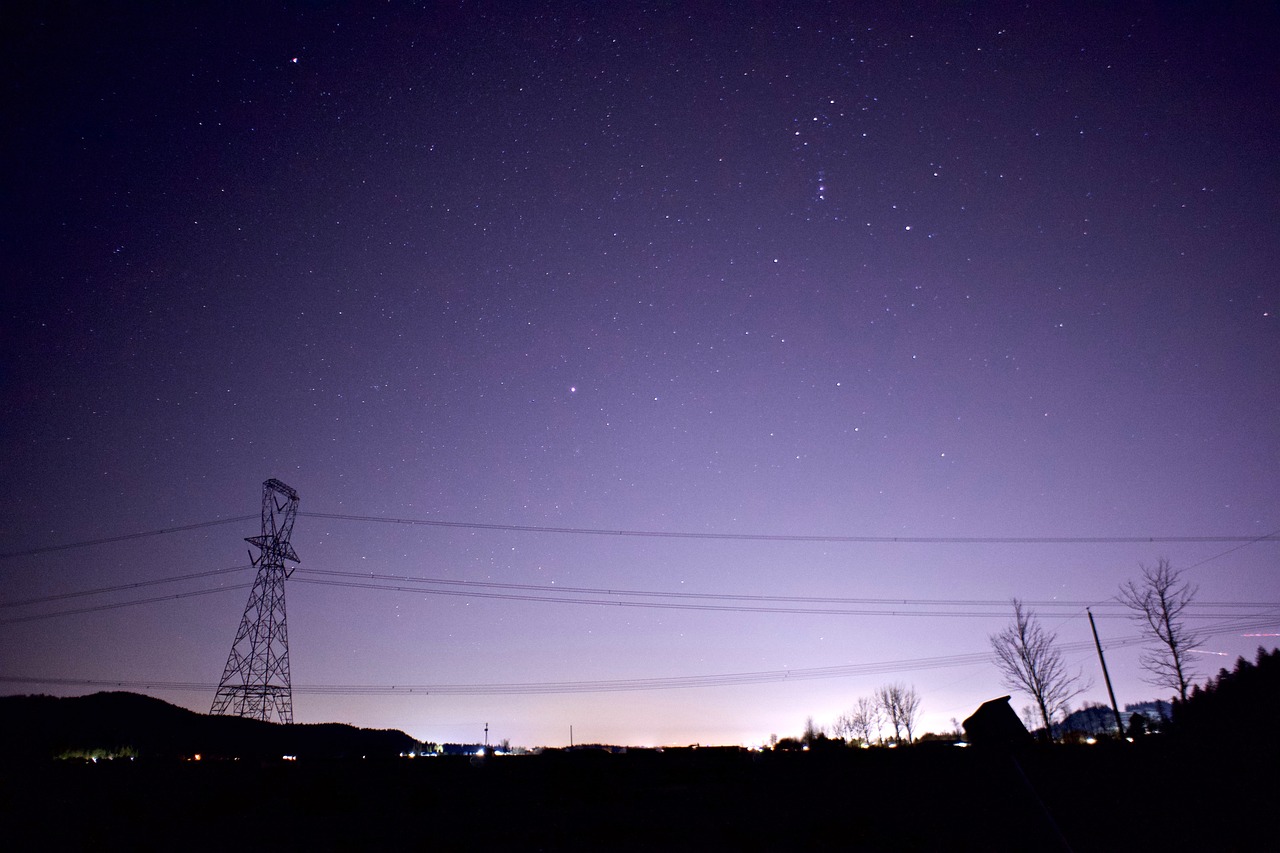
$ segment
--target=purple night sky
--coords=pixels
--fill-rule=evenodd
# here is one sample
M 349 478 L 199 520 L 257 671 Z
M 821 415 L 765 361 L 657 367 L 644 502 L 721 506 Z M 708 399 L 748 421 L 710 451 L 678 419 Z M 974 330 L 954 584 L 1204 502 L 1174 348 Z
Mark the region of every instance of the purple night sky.
M 207 712 L 253 580 L 243 537 L 256 534 L 262 481 L 277 476 L 301 494 L 288 622 L 296 720 L 400 728 L 423 740 L 526 744 L 609 743 L 759 743 L 826 723 L 884 683 L 915 685 L 926 730 L 943 731 L 1004 689 L 987 638 L 1009 622 L 1011 596 L 1028 600 L 1094 685 L 1080 701 L 1107 701 L 1084 608 L 1094 606 L 1120 704 L 1169 695 L 1143 682 L 1135 628 L 1112 601 L 1121 583 L 1164 556 L 1199 586 L 1200 682 L 1280 631 L 1280 286 L 1279 11 L 1268 3 L 948 4 L 284 4 L 21 4 L 4 11 L 3 420 L 0 514 L 0 692 L 74 695 L 119 685 Z M 60 550 L 50 547 L 245 516 L 241 521 Z M 495 529 L 491 526 L 705 534 L 700 538 Z M 386 524 L 373 516 L 474 526 Z

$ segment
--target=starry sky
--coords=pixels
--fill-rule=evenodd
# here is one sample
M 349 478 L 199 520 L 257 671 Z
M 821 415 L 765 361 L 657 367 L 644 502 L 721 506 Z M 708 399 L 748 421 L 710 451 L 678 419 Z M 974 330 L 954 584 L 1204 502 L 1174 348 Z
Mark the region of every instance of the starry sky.
M 292 543 L 302 561 L 287 586 L 295 719 L 400 728 L 423 740 L 528 744 L 611 743 L 759 743 L 826 723 L 886 682 L 912 684 L 922 696 L 923 729 L 941 732 L 1004 689 L 987 638 L 1009 622 L 1011 596 L 1028 600 L 1093 687 L 1076 701 L 1107 701 L 1084 608 L 1093 605 L 1121 705 L 1169 694 L 1142 681 L 1136 631 L 1112 601 L 1121 583 L 1164 556 L 1199 586 L 1202 678 L 1280 631 L 1280 326 L 1279 13 L 1271 3 L 940 4 L 316 2 L 263 5 L 18 3 L 4 9 L 4 169 L 0 481 L 0 692 L 76 695 L 116 683 L 206 712 L 244 608 L 263 480 L 279 477 L 302 497 Z

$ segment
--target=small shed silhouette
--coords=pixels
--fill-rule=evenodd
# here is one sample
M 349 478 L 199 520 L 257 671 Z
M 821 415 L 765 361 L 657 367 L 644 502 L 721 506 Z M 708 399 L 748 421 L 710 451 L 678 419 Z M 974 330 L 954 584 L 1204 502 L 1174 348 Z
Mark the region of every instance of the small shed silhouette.
M 983 703 L 975 712 L 962 723 L 967 741 L 977 747 L 1012 748 L 1031 742 L 1031 735 L 1010 705 L 1010 696 L 1006 695 Z

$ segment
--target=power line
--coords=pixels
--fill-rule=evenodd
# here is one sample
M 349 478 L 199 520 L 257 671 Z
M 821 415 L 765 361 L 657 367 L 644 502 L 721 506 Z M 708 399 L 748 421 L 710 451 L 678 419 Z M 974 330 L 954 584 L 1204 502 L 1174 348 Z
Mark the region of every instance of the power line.
M 1194 569 L 1248 546 L 1266 540 L 1274 539 L 1280 533 L 1280 529 L 1235 546 L 1224 551 L 1201 560 L 1187 567 L 1187 570 Z
M 75 591 L 21 600 L 0 602 L 0 608 L 27 606 L 72 598 L 103 594 L 148 586 L 165 584 L 247 570 L 253 566 L 241 566 L 217 569 L 171 577 L 91 589 Z
M 578 587 L 555 585 L 466 580 L 300 568 L 295 571 L 304 575 L 318 575 L 371 581 L 428 584 L 473 588 L 511 590 L 530 593 L 548 593 L 552 595 L 583 594 L 587 595 L 755 602 L 927 606 L 1008 606 L 1008 600 L 982 599 L 922 599 L 871 597 L 856 598 L 821 596 L 794 596 L 749 594 L 677 592 L 607 588 Z M 1127 608 L 1123 603 L 1115 600 L 1099 602 L 1084 602 L 1060 600 L 1023 602 L 1031 606 L 1065 608 L 1077 608 L 1085 606 Z M 1280 602 L 1194 602 L 1195 607 L 1244 608 L 1254 610 L 1271 607 L 1280 608 Z M 427 591 L 397 586 L 371 586 L 366 587 L 402 591 Z
M 754 613 L 839 616 L 1003 618 L 1009 616 L 1005 610 L 927 610 L 859 609 L 824 607 L 783 607 L 762 605 L 689 603 L 611 598 L 588 598 L 559 595 L 537 595 L 526 592 L 499 592 L 447 589 L 387 584 L 382 582 L 362 580 L 337 580 L 320 578 L 300 577 L 295 573 L 294 582 L 327 586 L 429 595 L 542 603 L 713 612 Z M 1201 614 L 1194 618 L 1232 618 L 1224 614 Z M 1122 613 L 1098 615 L 1113 618 L 1129 618 Z M 539 588 L 548 591 L 556 588 Z
M 1239 631 L 1250 631 L 1280 625 L 1280 613 L 1272 612 L 1267 614 L 1258 614 L 1253 617 L 1243 617 L 1214 625 L 1200 626 L 1197 631 L 1206 636 L 1212 636 Z
M 473 684 L 380 685 L 294 685 L 294 691 L 302 693 L 350 695 L 382 695 L 415 693 L 437 695 L 523 695 L 677 689 L 697 687 L 716 687 L 851 677 L 861 675 L 978 665 L 986 663 L 990 655 L 979 653 L 829 667 L 789 669 L 709 675 L 606 680 Z M 149 687 L 155 689 L 196 690 L 212 690 L 216 685 L 193 682 L 135 681 L 77 679 L 47 679 L 0 675 L 0 682 L 69 686 Z
M 534 695 L 681 689 L 704 687 L 721 687 L 850 677 L 981 665 L 990 662 L 990 653 L 982 652 L 933 657 L 826 667 L 789 669 L 707 675 L 605 680 L 472 684 L 361 685 L 294 685 L 295 692 L 317 695 L 443 695 L 466 696 L 495 695 Z M 212 683 L 190 682 L 31 678 L 22 676 L 0 676 L 0 682 L 43 685 L 139 688 L 207 691 L 215 688 Z M 1251 621 L 1234 621 L 1211 627 L 1209 634 L 1229 633 L 1256 627 Z M 1111 640 L 1106 646 L 1113 648 L 1150 643 L 1146 637 L 1129 636 Z M 1092 641 L 1059 644 L 1065 652 L 1087 651 L 1092 648 Z M 1262 627 L 1280 623 L 1278 616 Z
M 536 695 L 681 689 L 703 687 L 721 687 L 849 677 L 983 665 L 991 660 L 990 652 L 983 652 L 839 666 L 789 669 L 708 675 L 604 680 L 475 684 L 361 685 L 322 684 L 293 686 L 293 692 L 316 695 L 432 695 L 437 696 Z M 181 681 L 53 678 L 0 675 L 0 683 L 58 686 L 189 691 L 211 691 L 217 686 L 213 683 Z M 1273 614 L 1268 618 L 1234 620 L 1207 627 L 1204 632 L 1211 636 L 1280 625 L 1280 614 Z M 1152 643 L 1150 639 L 1139 634 L 1108 640 L 1107 649 Z M 1064 652 L 1083 652 L 1092 648 L 1092 640 L 1059 644 Z
M 810 535 L 690 532 L 539 526 L 388 517 L 316 512 L 298 512 L 299 516 L 326 519 L 392 524 L 518 532 L 714 540 L 852 543 L 955 544 L 1094 544 L 1240 542 L 1247 544 L 1265 540 L 1280 541 L 1280 531 L 1262 537 L 1250 536 L 1146 536 L 1048 537 L 879 536 Z
M 548 603 L 689 610 L 694 611 L 856 616 L 934 616 L 988 618 L 1006 617 L 1007 612 L 980 610 L 956 611 L 920 610 L 857 610 L 823 607 L 765 606 L 765 603 L 929 607 L 1006 607 L 1006 600 L 855 598 L 812 596 L 781 596 L 653 591 L 488 582 L 299 568 L 295 570 L 295 582 L 392 592 Z M 247 570 L 252 566 L 238 566 L 172 577 L 0 603 L 0 607 L 19 607 L 200 578 Z M 12 624 L 121 608 L 245 588 L 246 584 L 120 601 L 100 605 L 0 619 L 0 624 Z M 1026 602 L 1040 608 L 1123 607 L 1118 601 L 1086 602 L 1048 600 Z M 1194 606 L 1257 610 L 1280 607 L 1280 602 L 1196 602 Z M 737 601 L 760 602 L 754 605 L 683 604 L 671 602 L 617 600 L 621 597 L 705 601 Z M 420 586 L 406 586 L 402 583 L 456 586 L 462 590 L 443 590 Z M 1193 617 L 1207 619 L 1234 618 L 1227 614 L 1200 614 Z M 1127 618 L 1124 613 L 1098 613 L 1099 618 Z M 573 597 L 569 595 L 609 596 L 605 599 Z M 300 574 L 326 576 L 322 578 L 296 577 Z M 507 593 L 476 590 L 515 590 Z
M 375 523 L 513 532 L 734 541 L 812 542 L 870 544 L 1092 544 L 1236 542 L 1241 547 L 1265 541 L 1280 541 L 1280 530 L 1261 536 L 1213 535 L 1183 536 L 1051 536 L 1029 537 L 969 536 L 917 536 L 719 533 L 713 532 L 665 531 L 523 525 L 357 515 L 336 513 L 298 512 L 300 517 Z M 171 527 L 0 553 L 0 561 L 193 530 L 257 519 L 256 515 L 244 515 Z M 1238 549 L 1233 547 L 1218 557 Z
M 295 582 L 337 587 L 411 593 L 415 594 L 544 603 L 712 612 L 763 613 L 806 615 L 869 616 L 923 616 L 982 617 L 1005 616 L 1005 613 L 970 611 L 965 612 L 939 611 L 867 610 L 806 607 L 773 607 L 769 606 L 696 604 L 668 602 L 537 596 L 529 594 L 448 590 L 347 581 L 295 577 Z
M 239 584 L 229 586 L 204 589 L 153 597 L 52 612 L 0 619 L 0 625 L 28 622 L 63 616 L 84 614 L 145 604 L 182 599 L 196 596 L 247 589 L 252 584 Z
M 54 545 L 14 552 L 0 553 L 0 561 L 18 557 L 38 555 L 47 553 L 131 540 L 240 522 L 257 518 L 256 514 L 208 521 L 174 527 L 132 533 L 62 544 Z

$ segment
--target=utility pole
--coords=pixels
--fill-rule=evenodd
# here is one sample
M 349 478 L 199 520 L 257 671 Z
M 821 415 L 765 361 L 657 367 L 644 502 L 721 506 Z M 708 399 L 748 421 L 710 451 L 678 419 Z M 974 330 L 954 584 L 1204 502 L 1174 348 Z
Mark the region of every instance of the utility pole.
M 1086 608 L 1101 665 L 1114 714 L 1117 728 L 1118 737 L 1124 738 L 1124 730 L 1118 706 L 1112 686 L 1093 616 L 1090 609 Z
M 484 728 L 485 738 L 484 743 L 486 754 L 488 750 L 489 740 L 489 725 L 486 721 Z
M 300 562 L 289 541 L 296 516 L 299 499 L 296 491 L 277 479 L 269 479 L 263 483 L 261 525 L 261 535 L 245 539 L 260 550 L 259 558 L 249 558 L 258 571 L 211 708 L 210 714 L 226 714 L 267 721 L 293 723 L 293 717 L 287 634 L 284 583 L 293 570 L 285 561 Z

